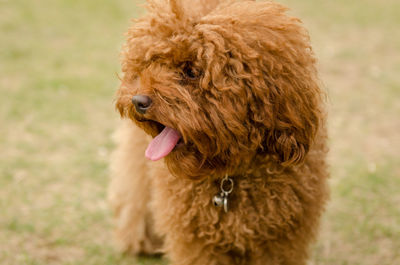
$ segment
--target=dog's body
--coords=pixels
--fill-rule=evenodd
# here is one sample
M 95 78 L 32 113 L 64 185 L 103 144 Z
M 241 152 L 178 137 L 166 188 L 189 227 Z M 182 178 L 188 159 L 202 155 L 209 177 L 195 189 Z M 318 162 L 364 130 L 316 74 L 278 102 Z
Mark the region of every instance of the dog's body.
M 116 215 L 117 225 L 116 234 L 123 249 L 138 254 L 151 254 L 165 251 L 174 265 L 270 264 L 305 264 L 309 243 L 315 238 L 321 213 L 328 194 L 326 186 L 326 134 L 321 93 L 317 80 L 313 57 L 306 32 L 299 26 L 298 20 L 286 16 L 282 7 L 274 3 L 234 2 L 220 5 L 214 0 L 202 6 L 201 14 L 189 15 L 181 3 L 171 0 L 170 3 L 162 1 L 151 1 L 148 15 L 136 23 L 128 33 L 128 41 L 124 51 L 122 84 L 118 94 L 117 107 L 123 116 L 131 119 L 124 121 L 117 135 L 118 147 L 113 157 L 112 172 L 114 176 L 110 191 L 110 199 Z M 222 192 L 221 182 L 228 177 L 231 182 L 233 191 L 226 197 L 229 204 L 227 211 L 213 204 L 213 198 Z M 145 154 L 150 160 L 158 160 L 165 157 L 165 163 L 148 161 Z

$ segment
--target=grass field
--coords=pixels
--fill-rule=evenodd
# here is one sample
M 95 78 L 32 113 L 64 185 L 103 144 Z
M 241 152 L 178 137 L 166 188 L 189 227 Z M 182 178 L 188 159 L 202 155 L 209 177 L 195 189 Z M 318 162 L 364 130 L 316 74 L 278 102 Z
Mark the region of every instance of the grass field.
M 107 184 L 109 180 L 107 165 L 113 146 L 110 135 L 119 119 L 113 108 L 113 96 L 118 84 L 119 63 L 118 54 L 130 18 L 139 15 L 134 0 L 60 0 L 56 1 L 0 0 L 0 188 L 0 264 L 86 264 L 167 264 L 157 259 L 137 259 L 122 255 L 113 249 L 111 239 L 111 215 L 105 200 Z M 343 265 L 385 265 L 400 264 L 400 14 L 400 2 L 396 0 L 362 0 L 352 1 L 284 0 L 292 9 L 291 13 L 301 17 L 309 29 L 315 51 L 319 59 L 321 77 L 329 94 L 330 114 L 330 151 L 332 197 L 324 219 L 319 240 L 314 247 L 310 264 Z

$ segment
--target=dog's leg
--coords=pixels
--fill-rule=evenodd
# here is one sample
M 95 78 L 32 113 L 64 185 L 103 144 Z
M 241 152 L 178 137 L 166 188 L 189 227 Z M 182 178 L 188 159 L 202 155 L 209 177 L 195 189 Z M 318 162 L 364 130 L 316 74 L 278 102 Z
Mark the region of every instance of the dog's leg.
M 151 183 L 146 166 L 144 153 L 147 143 L 144 132 L 135 127 L 131 121 L 125 121 L 116 133 L 117 148 L 112 157 L 111 166 L 112 179 L 109 191 L 109 200 L 115 216 L 115 236 L 119 248 L 123 251 L 135 254 L 158 254 L 162 245 L 162 240 L 153 230 L 153 218 L 151 210 Z

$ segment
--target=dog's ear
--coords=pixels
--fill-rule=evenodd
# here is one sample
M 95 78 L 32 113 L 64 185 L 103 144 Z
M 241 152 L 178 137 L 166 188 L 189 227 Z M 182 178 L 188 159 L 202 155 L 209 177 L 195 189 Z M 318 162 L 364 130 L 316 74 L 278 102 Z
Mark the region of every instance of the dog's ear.
M 209 26 L 208 30 L 217 32 L 211 36 L 222 35 L 219 39 L 221 48 L 230 52 L 220 52 L 220 62 L 224 62 L 224 78 L 212 78 L 212 80 L 222 80 L 226 83 L 225 79 L 237 82 L 239 87 L 245 88 L 246 94 L 241 95 L 242 99 L 247 96 L 247 117 L 249 121 L 249 137 L 251 145 L 260 147 L 260 154 L 272 157 L 280 165 L 284 167 L 302 163 L 313 144 L 314 139 L 318 131 L 323 115 L 322 105 L 323 95 L 317 75 L 316 62 L 309 40 L 308 32 L 303 28 L 300 20 L 285 14 L 287 8 L 272 2 L 246 2 L 234 1 L 230 6 L 219 8 L 201 21 L 205 24 L 208 23 L 212 25 L 218 23 L 224 30 Z M 213 67 L 223 68 L 213 61 Z M 216 43 L 215 37 L 209 43 Z M 209 73 L 220 73 L 216 70 Z M 207 36 L 212 34 L 202 34 Z
M 265 139 L 265 148 L 276 157 L 280 165 L 285 166 L 295 165 L 299 164 L 303 162 L 309 150 L 315 135 L 314 129 L 310 129 L 300 130 L 291 128 L 293 129 L 287 129 L 279 130 L 275 129 L 267 132 Z M 315 123 L 313 126 L 314 127 L 318 126 Z
M 265 128 L 265 134 L 263 146 L 267 152 L 275 157 L 279 164 L 283 166 L 297 165 L 303 162 L 311 146 L 318 131 L 324 114 L 320 108 L 321 94 L 319 92 L 317 84 L 311 77 L 310 80 L 303 82 L 304 87 L 299 87 L 296 89 L 281 87 L 279 95 L 275 95 L 275 101 L 272 107 L 274 109 L 266 112 L 269 121 Z M 306 89 L 307 86 L 314 86 L 314 89 Z

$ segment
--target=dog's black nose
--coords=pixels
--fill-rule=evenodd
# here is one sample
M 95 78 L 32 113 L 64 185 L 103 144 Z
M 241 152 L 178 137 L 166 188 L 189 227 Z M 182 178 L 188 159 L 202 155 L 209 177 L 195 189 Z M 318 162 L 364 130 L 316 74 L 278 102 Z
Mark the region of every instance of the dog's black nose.
M 150 97 L 143 95 L 135 95 L 137 96 L 133 96 L 132 101 L 136 109 L 136 111 L 142 114 L 144 114 L 151 105 L 152 103 L 152 101 Z

